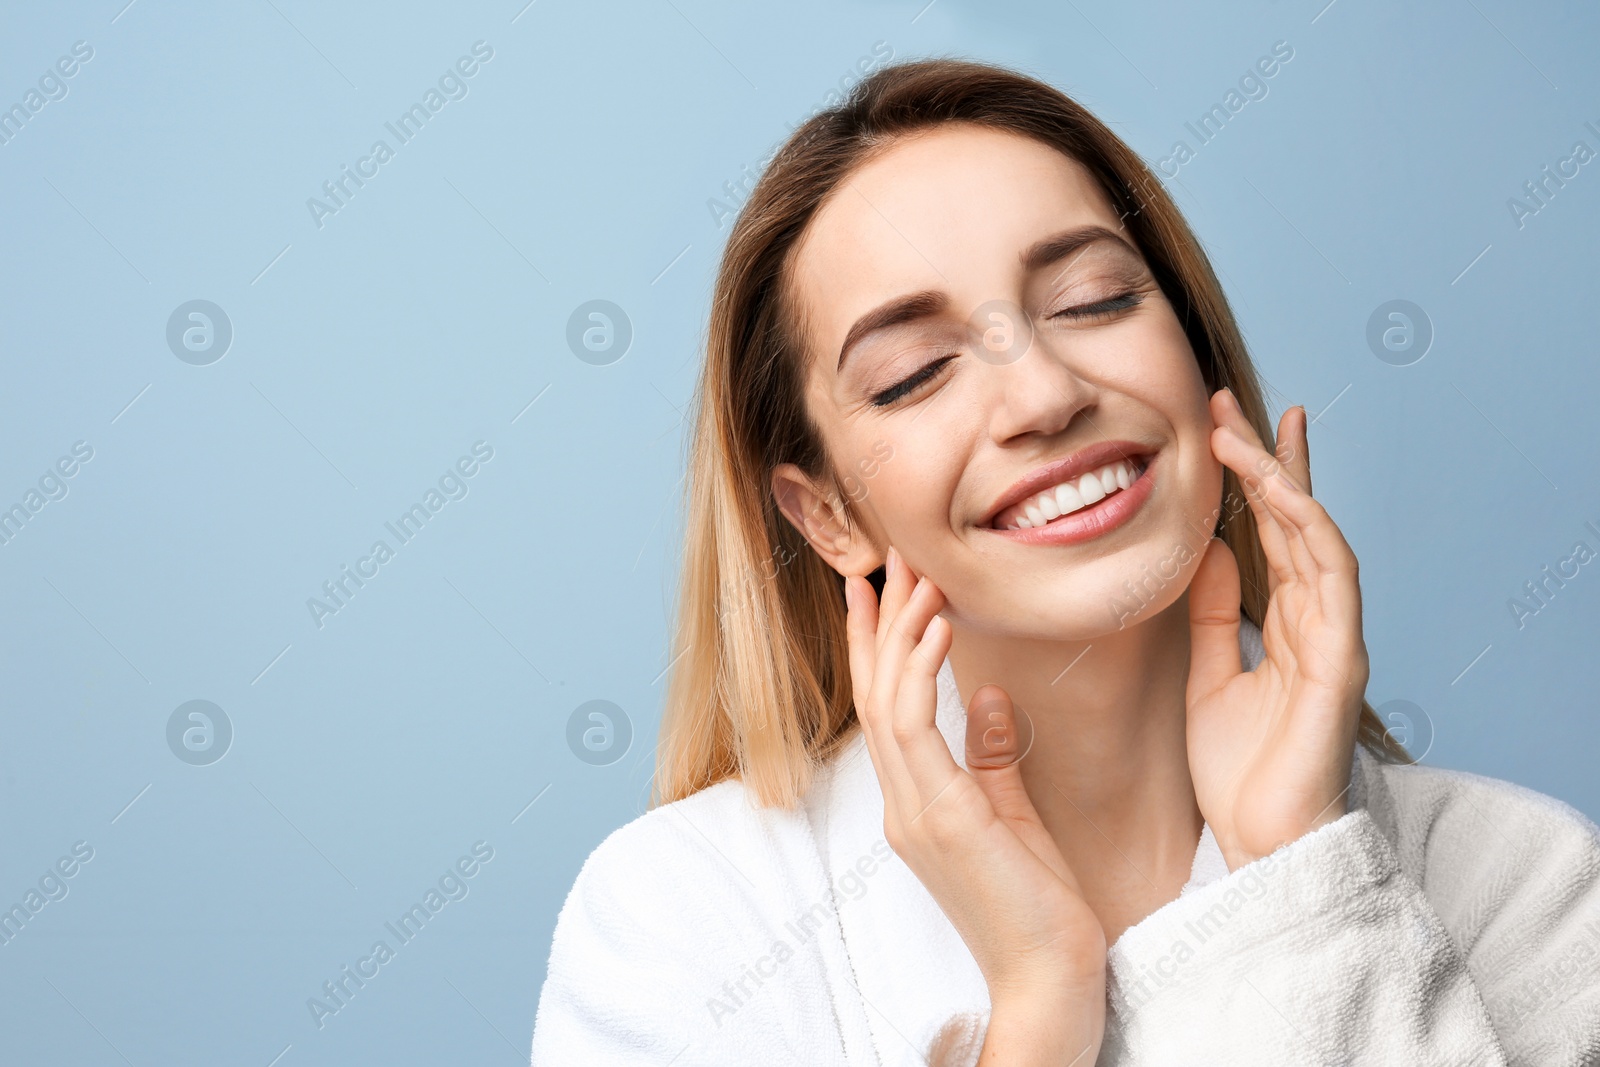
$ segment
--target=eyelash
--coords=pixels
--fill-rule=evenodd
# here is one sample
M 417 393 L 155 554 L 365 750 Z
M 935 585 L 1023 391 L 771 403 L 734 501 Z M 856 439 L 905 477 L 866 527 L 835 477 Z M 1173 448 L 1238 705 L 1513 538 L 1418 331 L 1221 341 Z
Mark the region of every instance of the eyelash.
M 870 398 L 870 403 L 875 407 L 886 407 L 915 392 L 920 386 L 933 379 L 941 368 L 957 357 L 954 353 L 935 360 L 901 381 Z M 1114 313 L 1134 307 L 1142 302 L 1144 296 L 1132 291 L 1092 304 L 1066 308 L 1049 317 L 1056 318 L 1067 316 L 1087 319 Z
M 929 381 L 947 364 L 957 357 L 954 353 L 935 360 L 900 382 L 873 396 L 870 402 L 874 407 L 886 407 L 909 395 L 922 385 Z
M 1066 308 L 1050 317 L 1056 318 L 1066 315 L 1087 318 L 1128 309 L 1142 303 L 1143 295 L 1132 290 L 1093 304 Z

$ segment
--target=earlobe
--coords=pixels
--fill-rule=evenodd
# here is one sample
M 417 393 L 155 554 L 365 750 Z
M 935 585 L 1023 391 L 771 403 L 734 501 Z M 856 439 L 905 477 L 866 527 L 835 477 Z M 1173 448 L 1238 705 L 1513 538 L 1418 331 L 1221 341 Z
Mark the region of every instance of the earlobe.
M 877 552 L 848 520 L 842 500 L 829 493 L 795 464 L 785 462 L 772 471 L 771 488 L 778 507 L 789 522 L 833 569 L 844 575 L 864 575 L 879 564 L 873 561 Z

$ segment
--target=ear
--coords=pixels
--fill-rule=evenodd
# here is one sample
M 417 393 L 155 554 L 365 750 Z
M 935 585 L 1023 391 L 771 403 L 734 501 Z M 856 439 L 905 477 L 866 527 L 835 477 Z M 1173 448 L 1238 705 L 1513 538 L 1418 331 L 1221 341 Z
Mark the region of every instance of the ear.
M 850 524 L 841 499 L 792 463 L 783 463 L 773 469 L 771 481 L 773 495 L 781 511 L 790 523 L 834 570 L 845 576 L 865 576 L 884 564 L 884 556 L 859 527 Z

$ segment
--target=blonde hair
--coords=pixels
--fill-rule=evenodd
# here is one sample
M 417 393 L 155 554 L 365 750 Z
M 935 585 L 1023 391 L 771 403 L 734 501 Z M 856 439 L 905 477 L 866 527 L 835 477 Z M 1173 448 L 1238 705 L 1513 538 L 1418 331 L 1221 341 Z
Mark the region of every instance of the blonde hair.
M 752 191 L 728 238 L 716 283 L 690 441 L 685 544 L 672 667 L 653 788 L 655 804 L 678 800 L 726 779 L 739 777 L 762 805 L 791 807 L 803 796 L 815 770 L 849 739 L 855 720 L 847 655 L 842 581 L 780 513 L 770 491 L 770 471 L 788 461 L 818 477 L 832 478 L 819 436 L 803 408 L 802 380 L 807 361 L 788 279 L 793 249 L 818 208 L 851 172 L 905 134 L 960 120 L 1037 139 L 1084 165 L 1104 189 L 1183 324 L 1209 390 L 1229 387 L 1264 441 L 1274 440 L 1260 382 L 1223 291 L 1200 245 L 1165 190 L 1138 156 L 1086 109 L 1042 81 L 1001 68 L 949 58 L 886 66 L 860 83 L 840 106 L 818 113 L 794 131 Z M 1217 532 L 1239 559 L 1242 613 L 1259 627 L 1265 615 L 1267 566 L 1251 511 L 1241 505 L 1220 514 Z M 1364 699 L 1358 740 L 1384 760 L 1410 760 Z M 1224 469 L 1224 502 L 1245 500 L 1236 474 Z

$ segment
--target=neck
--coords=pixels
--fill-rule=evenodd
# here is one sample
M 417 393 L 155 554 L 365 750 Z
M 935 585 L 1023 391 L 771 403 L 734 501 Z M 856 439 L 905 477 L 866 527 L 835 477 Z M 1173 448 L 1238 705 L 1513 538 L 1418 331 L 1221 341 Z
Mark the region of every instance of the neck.
M 1109 944 L 1126 928 L 1176 896 L 1188 877 L 1203 823 L 1190 778 L 1186 742 L 1186 691 L 1189 655 L 1188 595 L 1138 625 L 1085 641 L 1020 640 L 1011 635 L 956 630 L 950 658 L 964 706 L 979 686 L 995 682 L 1013 698 L 1025 739 L 1029 723 L 1034 737 L 1021 766 L 1024 785 L 1043 823 L 1077 877 L 1089 904 L 1101 918 Z

